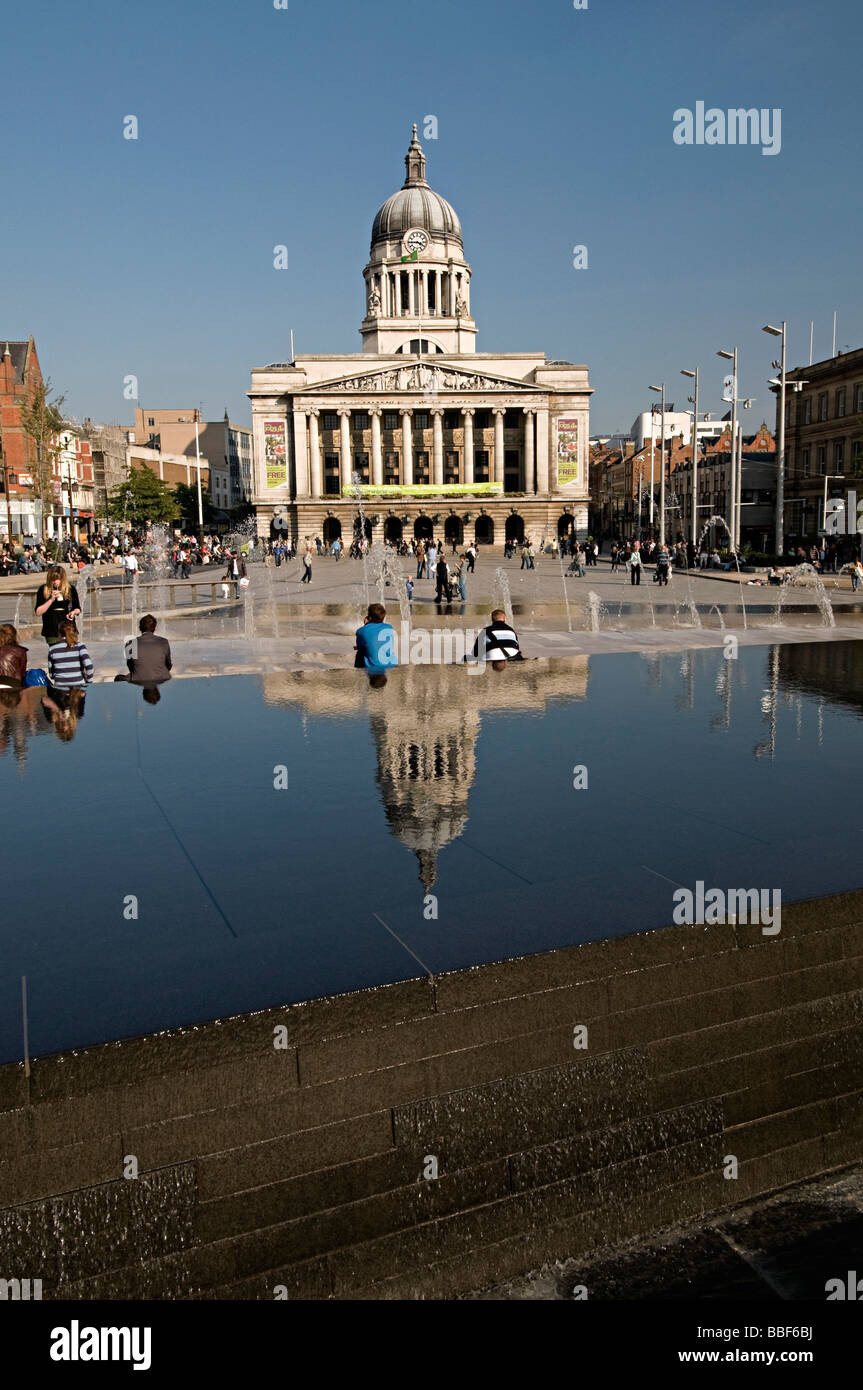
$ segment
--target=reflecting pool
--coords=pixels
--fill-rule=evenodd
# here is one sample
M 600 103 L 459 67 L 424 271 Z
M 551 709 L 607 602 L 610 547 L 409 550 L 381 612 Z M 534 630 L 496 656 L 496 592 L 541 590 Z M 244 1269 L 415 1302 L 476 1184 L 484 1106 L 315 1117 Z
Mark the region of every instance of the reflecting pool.
M 31 1056 L 667 924 L 677 886 L 781 888 L 783 901 L 863 887 L 858 781 L 863 751 L 863 643 L 842 642 L 740 648 L 736 659 L 713 650 L 538 660 L 475 676 L 458 667 L 402 667 L 378 690 L 354 670 L 171 680 L 154 706 L 130 685 L 96 685 L 73 720 L 45 706 L 38 689 L 0 706 L 0 775 L 4 796 L 0 1062 L 23 1056 L 22 976 L 26 976 Z

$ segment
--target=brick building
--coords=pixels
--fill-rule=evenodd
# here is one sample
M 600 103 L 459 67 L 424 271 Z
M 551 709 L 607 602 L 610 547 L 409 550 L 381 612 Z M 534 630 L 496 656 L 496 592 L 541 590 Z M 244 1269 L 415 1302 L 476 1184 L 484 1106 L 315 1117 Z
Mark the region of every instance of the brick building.
M 21 422 L 21 409 L 43 380 L 33 335 L 26 341 L 0 340 L 4 344 L 0 358 L 0 440 L 4 467 L 0 472 L 0 535 L 7 538 L 11 523 L 12 537 L 34 540 L 40 537 L 42 529 L 42 503 L 35 493 L 33 468 L 36 462 L 36 444 L 26 433 Z

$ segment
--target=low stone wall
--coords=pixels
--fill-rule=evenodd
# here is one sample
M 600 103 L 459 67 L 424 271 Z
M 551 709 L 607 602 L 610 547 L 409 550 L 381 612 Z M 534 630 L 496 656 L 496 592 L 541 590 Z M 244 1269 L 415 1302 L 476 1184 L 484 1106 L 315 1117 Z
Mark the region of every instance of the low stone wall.
M 264 1298 L 347 1298 L 448 1297 L 733 1204 L 863 1158 L 863 892 L 784 908 L 780 936 L 765 938 L 756 926 L 673 927 L 37 1060 L 28 1079 L 21 1064 L 0 1068 L 0 1277 L 42 1278 L 44 1298 Z M 723 1176 L 729 1154 L 737 1158 L 737 1178 Z M 585 1027 L 587 1049 L 573 1045 Z

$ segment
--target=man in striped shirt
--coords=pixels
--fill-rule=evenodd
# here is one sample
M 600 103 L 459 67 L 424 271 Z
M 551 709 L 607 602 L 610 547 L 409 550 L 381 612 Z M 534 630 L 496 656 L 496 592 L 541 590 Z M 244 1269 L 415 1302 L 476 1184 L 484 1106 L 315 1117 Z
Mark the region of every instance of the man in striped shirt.
M 514 630 L 506 621 L 506 613 L 498 608 L 492 612 L 490 625 L 486 626 L 478 635 L 473 651 L 474 659 L 491 663 L 494 670 L 501 670 L 507 661 L 524 659 L 520 651 L 518 638 Z M 485 644 L 484 655 L 481 655 L 481 643 Z

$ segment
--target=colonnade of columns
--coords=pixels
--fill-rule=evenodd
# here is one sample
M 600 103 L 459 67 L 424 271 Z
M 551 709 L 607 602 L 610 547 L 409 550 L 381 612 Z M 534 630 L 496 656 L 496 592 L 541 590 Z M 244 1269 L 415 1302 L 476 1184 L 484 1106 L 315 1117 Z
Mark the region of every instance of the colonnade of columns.
M 295 408 L 292 413 L 293 449 L 296 496 L 323 498 L 325 483 L 320 436 L 320 407 L 306 409 Z M 523 427 L 520 432 L 522 485 L 516 490 L 543 494 L 557 486 L 556 469 L 549 461 L 549 414 L 547 408 L 523 407 Z M 370 417 L 371 433 L 370 483 L 377 487 L 384 483 L 382 429 L 382 418 L 385 408 L 377 404 L 358 407 L 340 407 L 331 412 L 339 416 L 338 443 L 340 489 L 351 486 L 353 470 L 351 417 L 355 412 Z M 401 444 L 400 485 L 413 485 L 414 439 L 414 407 L 385 412 L 400 415 L 400 427 L 395 433 Z M 444 406 L 421 406 L 416 411 L 432 417 L 432 455 L 431 482 L 433 486 L 444 488 Z M 475 407 L 446 407 L 447 411 L 457 410 L 462 420 L 463 437 L 461 482 L 468 486 L 475 482 Z M 493 456 L 488 480 L 505 485 L 505 407 L 491 407 L 494 418 Z
M 385 267 L 370 274 L 368 283 L 377 289 L 381 301 L 378 313 L 383 317 L 423 317 L 427 315 L 438 317 L 456 317 L 456 300 L 463 297 L 469 317 L 469 280 L 466 272 L 457 269 L 449 270 L 431 267 L 417 267 L 389 269 Z

